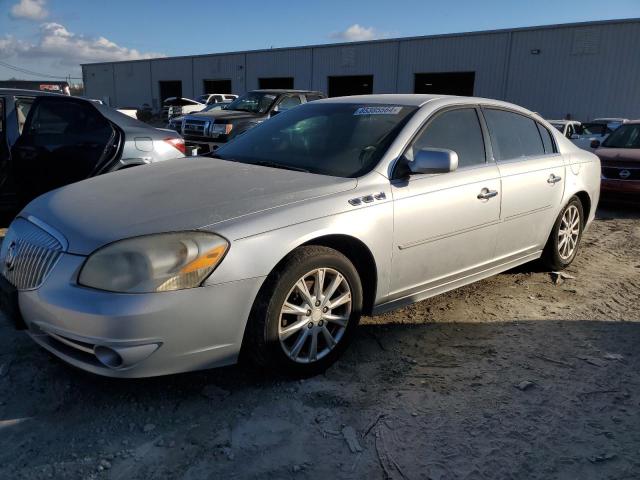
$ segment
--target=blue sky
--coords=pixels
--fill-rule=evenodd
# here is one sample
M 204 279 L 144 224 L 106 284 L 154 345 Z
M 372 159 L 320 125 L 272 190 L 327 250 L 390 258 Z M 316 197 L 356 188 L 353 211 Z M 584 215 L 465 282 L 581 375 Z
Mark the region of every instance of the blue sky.
M 31 71 L 63 76 L 80 76 L 79 64 L 97 61 L 132 59 L 159 56 L 183 55 L 393 37 L 435 34 L 597 20 L 640 17 L 640 0 L 588 0 L 560 2 L 556 0 L 458 0 L 454 1 L 430 0 L 367 0 L 269 1 L 245 0 L 240 2 L 129 0 L 0 0 L 0 80 L 12 77 L 31 79 L 39 77 L 16 72 L 4 66 L 1 62 Z

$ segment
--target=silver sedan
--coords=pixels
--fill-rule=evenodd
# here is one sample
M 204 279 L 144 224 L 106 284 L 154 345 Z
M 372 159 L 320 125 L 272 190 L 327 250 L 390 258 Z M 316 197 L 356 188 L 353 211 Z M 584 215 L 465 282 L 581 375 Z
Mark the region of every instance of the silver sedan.
M 513 104 L 478 98 L 414 95 L 377 95 L 320 100 L 281 114 L 217 150 L 216 157 L 164 162 L 146 168 L 143 176 L 135 169 L 94 178 L 48 193 L 29 204 L 9 228 L 0 253 L 3 307 L 38 344 L 71 364 L 94 373 L 116 377 L 154 376 L 231 364 L 243 357 L 262 366 L 297 375 L 315 374 L 333 364 L 351 340 L 362 314 L 376 314 L 407 305 L 540 258 L 549 269 L 563 269 L 575 259 L 582 234 L 593 219 L 599 197 L 600 169 L 598 157 L 576 147 L 539 116 Z

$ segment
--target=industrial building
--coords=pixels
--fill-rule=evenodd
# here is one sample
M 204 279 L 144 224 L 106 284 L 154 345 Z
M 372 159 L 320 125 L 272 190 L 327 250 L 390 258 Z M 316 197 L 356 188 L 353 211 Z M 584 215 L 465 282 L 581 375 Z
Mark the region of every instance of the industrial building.
M 258 88 L 290 88 L 320 90 L 331 96 L 373 93 L 441 93 L 496 98 L 519 104 L 550 118 L 570 116 L 582 120 L 598 117 L 640 118 L 640 54 L 640 19 L 629 19 L 476 32 L 238 52 L 162 58 L 147 60 L 86 64 L 82 66 L 86 96 L 105 100 L 115 107 L 138 106 L 146 103 L 158 110 L 163 99 L 172 96 L 196 97 L 204 93 L 241 93 Z

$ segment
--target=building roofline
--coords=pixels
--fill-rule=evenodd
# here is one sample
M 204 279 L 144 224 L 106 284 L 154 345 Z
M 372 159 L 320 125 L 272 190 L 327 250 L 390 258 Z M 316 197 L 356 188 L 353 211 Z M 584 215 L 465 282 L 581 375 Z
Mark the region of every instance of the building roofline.
M 532 26 L 500 29 L 472 31 L 407 37 L 397 37 L 363 41 L 316 44 L 301 46 L 280 47 L 267 49 L 262 49 L 220 52 L 213 53 L 150 58 L 144 59 L 87 63 L 79 64 L 83 66 L 88 66 L 122 64 L 128 64 L 142 62 L 198 58 L 237 55 L 243 55 L 256 53 L 288 51 L 325 48 L 391 43 L 430 39 L 449 38 L 482 35 L 511 33 L 527 31 L 582 27 L 617 24 L 640 23 L 640 18 L 634 18 L 603 20 Z

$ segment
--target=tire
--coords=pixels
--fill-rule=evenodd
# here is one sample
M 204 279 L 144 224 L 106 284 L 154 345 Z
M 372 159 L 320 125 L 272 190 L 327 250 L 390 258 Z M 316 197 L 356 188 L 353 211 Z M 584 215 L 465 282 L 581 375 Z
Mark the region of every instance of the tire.
M 555 271 L 562 270 L 568 267 L 574 260 L 578 250 L 584 227 L 584 214 L 582 204 L 578 197 L 573 196 L 561 211 L 554 225 L 542 255 L 542 262 L 546 268 Z M 573 227 L 571 235 L 561 235 L 561 231 L 566 231 L 567 221 Z
M 266 280 L 252 309 L 243 343 L 242 354 L 255 365 L 289 376 L 310 376 L 323 372 L 338 359 L 353 338 L 362 313 L 363 295 L 361 281 L 357 271 L 347 257 L 333 249 L 321 246 L 303 246 L 293 251 Z M 315 286 L 320 284 L 318 278 L 324 278 L 319 296 Z M 314 337 L 316 350 L 313 355 Z M 327 332 L 335 344 L 331 344 Z

